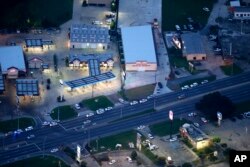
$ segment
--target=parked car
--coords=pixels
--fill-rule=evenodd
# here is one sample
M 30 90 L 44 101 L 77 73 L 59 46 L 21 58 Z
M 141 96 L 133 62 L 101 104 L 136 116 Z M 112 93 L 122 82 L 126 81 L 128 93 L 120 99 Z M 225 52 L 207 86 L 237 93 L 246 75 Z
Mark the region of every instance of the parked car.
M 188 24 L 188 28 L 191 30 L 194 30 L 193 26 L 191 25 L 193 24 Z
M 135 101 L 130 102 L 130 105 L 134 105 L 138 104 L 138 101 L 133 100 Z
M 245 118 L 250 118 L 250 111 L 246 112 L 244 114 Z
M 120 103 L 124 103 L 125 102 L 124 99 L 120 98 L 118 99 Z
M 196 122 L 192 124 L 196 127 L 200 127 L 200 125 Z
M 81 108 L 79 104 L 78 103 L 74 105 L 75 109 L 79 110 Z
M 200 83 L 203 84 L 208 83 L 208 80 L 204 80 Z
M 112 160 L 108 163 L 111 165 L 115 163 L 116 161 L 117 160 Z
M 187 85 L 184 86 L 180 89 L 185 90 L 191 88 Z
M 112 107 L 108 107 L 103 110 L 107 111 L 112 110 L 114 108 Z
M 158 82 L 158 86 L 161 90 L 163 87 L 163 86 L 161 82 Z
M 25 131 L 28 131 L 33 130 L 33 126 L 28 126 L 30 127 L 25 128 Z
M 57 148 L 53 148 L 53 150 L 52 148 L 50 152 L 53 153 L 57 152 L 59 149 Z
M 144 103 L 148 100 L 146 99 L 142 99 L 138 102 L 143 103 Z
M 103 25 L 103 22 L 101 21 L 93 21 L 92 24 L 97 25 Z
M 148 136 L 149 139 L 154 139 L 154 136 L 153 138 L 152 134 L 149 133 Z
M 183 25 L 184 30 L 187 30 L 187 25 Z
M 177 137 L 176 136 L 171 138 L 168 140 L 171 142 L 177 141 Z
M 208 9 L 210 8 L 205 7 L 202 9 L 207 12 L 211 11 Z
M 190 117 L 196 116 L 198 115 L 194 112 L 192 112 L 187 115 Z
M 141 130 L 145 128 L 145 126 L 143 125 L 139 125 L 141 126 L 137 127 L 137 130 Z
M 52 126 L 56 126 L 58 123 L 54 121 L 52 123 L 51 121 L 49 125 L 52 127 Z
M 86 114 L 86 116 L 87 118 L 95 115 L 93 114 L 95 113 L 90 113 Z
M 50 124 L 49 122 L 45 121 L 41 124 L 44 126 L 46 126 Z
M 20 134 L 24 131 L 21 129 L 16 129 L 18 130 L 14 131 L 14 134 Z
M 131 163 L 132 161 L 131 157 L 127 156 L 126 159 L 127 161 Z
M 201 121 L 204 123 L 205 123 L 209 122 L 205 119 L 207 118 L 201 117 Z
M 101 108 L 95 111 L 97 112 L 95 113 L 99 114 L 103 114 L 105 111 L 105 110 Z
M 194 22 L 192 18 L 190 17 L 188 17 L 187 20 L 191 23 L 193 23 Z
M 182 30 L 181 29 L 179 25 L 175 25 L 176 30 L 178 31 Z
M 216 52 L 218 52 L 222 51 L 222 49 L 217 47 L 213 50 Z

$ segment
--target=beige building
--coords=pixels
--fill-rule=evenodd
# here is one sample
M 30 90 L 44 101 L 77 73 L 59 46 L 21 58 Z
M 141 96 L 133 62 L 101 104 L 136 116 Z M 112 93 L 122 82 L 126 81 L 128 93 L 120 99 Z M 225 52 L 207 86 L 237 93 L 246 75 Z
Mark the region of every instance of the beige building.
M 203 42 L 201 36 L 197 33 L 185 33 L 181 35 L 182 43 L 182 51 L 184 58 L 185 56 L 188 61 L 197 61 L 206 60 L 206 55 Z
M 184 124 L 180 129 L 180 133 L 183 138 L 187 138 L 193 146 L 195 148 L 198 150 L 209 146 L 211 143 L 211 139 L 204 133 L 199 129 L 195 127 L 192 125 L 188 124 Z
M 28 60 L 28 65 L 30 69 L 40 69 L 41 68 L 44 61 L 42 59 L 35 57 L 33 58 Z

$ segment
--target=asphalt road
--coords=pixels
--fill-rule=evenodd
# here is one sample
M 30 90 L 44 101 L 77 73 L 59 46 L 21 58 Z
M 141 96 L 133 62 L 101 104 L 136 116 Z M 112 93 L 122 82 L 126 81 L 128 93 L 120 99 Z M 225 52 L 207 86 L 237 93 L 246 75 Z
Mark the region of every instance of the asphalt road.
M 199 99 L 194 97 L 199 95 L 228 87 L 230 88 L 221 91 L 221 93 L 227 96 L 236 102 L 246 100 L 250 98 L 250 73 L 245 73 L 237 76 L 216 81 L 187 90 L 174 92 L 159 96 L 154 99 L 152 99 L 145 103 L 132 106 L 128 105 L 123 106 L 122 109 L 123 116 L 132 115 L 130 114 L 153 108 L 155 102 L 155 106 L 159 106 L 168 103 L 170 105 L 156 112 L 113 123 L 103 124 L 109 120 L 114 120 L 121 117 L 121 108 L 116 108 L 104 114 L 91 117 L 91 121 L 98 124 L 94 126 L 92 125 L 79 131 L 71 130 L 66 130 L 75 127 L 81 127 L 86 118 L 82 117 L 62 123 L 60 126 L 50 127 L 44 127 L 35 129 L 29 132 L 25 132 L 18 136 L 10 136 L 1 138 L 0 141 L 2 144 L 0 151 L 0 164 L 11 162 L 22 158 L 26 158 L 33 154 L 42 153 L 44 149 L 47 153 L 51 148 L 57 147 L 63 144 L 65 145 L 74 142 L 78 142 L 82 143 L 87 140 L 123 131 L 134 128 L 140 125 L 148 125 L 168 119 L 168 112 L 170 109 L 174 111 L 175 116 L 180 116 L 195 110 L 194 105 Z M 184 92 L 187 97 L 185 100 L 177 100 L 178 95 L 183 94 Z M 27 140 L 26 137 L 30 134 L 37 136 L 33 139 Z

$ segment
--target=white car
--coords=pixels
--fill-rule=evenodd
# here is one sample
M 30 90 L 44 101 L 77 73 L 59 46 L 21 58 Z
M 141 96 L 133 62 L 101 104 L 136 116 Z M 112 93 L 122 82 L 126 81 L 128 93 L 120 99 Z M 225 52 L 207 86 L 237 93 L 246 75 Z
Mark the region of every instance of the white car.
M 184 86 L 180 89 L 185 90 L 191 88 L 187 85 Z
M 127 156 L 126 159 L 127 161 L 131 163 L 132 161 L 131 157 Z
M 96 110 L 96 113 L 98 114 L 102 114 L 106 111 L 105 110 L 101 108 L 101 109 Z
M 92 24 L 97 25 L 103 25 L 103 22 L 101 21 L 93 21 Z
M 93 114 L 95 113 L 90 113 L 86 114 L 86 116 L 87 118 L 95 115 Z
M 187 115 L 190 117 L 192 117 L 198 115 L 194 112 L 192 112 Z
M 147 99 L 142 99 L 138 102 L 143 103 L 147 102 Z
M 175 25 L 176 30 L 178 31 L 182 30 L 181 29 L 179 25 Z
M 153 138 L 152 134 L 149 133 L 148 136 L 149 139 L 154 139 L 154 136 Z
M 175 137 L 177 136 L 173 137 L 170 139 L 168 140 L 171 142 L 177 141 L 177 137 Z
M 203 84 L 208 83 L 208 80 L 204 80 L 200 83 Z
M 25 131 L 28 131 L 33 130 L 33 126 L 28 126 L 30 127 L 25 128 Z
M 112 107 L 108 107 L 103 110 L 107 111 L 112 110 L 114 108 Z
M 201 121 L 205 123 L 207 123 L 207 120 L 203 117 L 201 117 Z
M 147 99 L 150 99 L 154 97 L 153 93 L 152 95 L 147 96 Z
M 28 136 L 27 135 L 27 139 L 31 139 L 35 137 L 36 136 L 32 134 Z
M 219 48 L 215 48 L 214 50 L 215 52 L 219 52 L 223 49 Z
M 137 127 L 137 130 L 141 130 L 145 128 L 145 126 L 143 125 L 139 125 L 141 126 Z
M 54 148 L 49 152 L 53 153 L 57 152 L 59 149 L 58 148 Z
M 138 104 L 138 101 L 134 101 L 130 102 L 130 105 L 134 105 Z
M 246 118 L 250 118 L 250 111 L 246 112 L 243 114 Z
M 91 120 L 87 120 L 82 123 L 87 124 L 91 123 Z
M 199 124 L 195 122 L 196 123 L 193 123 L 195 127 L 200 127 L 200 125 Z
M 192 25 L 193 24 L 188 24 L 188 28 L 191 30 L 193 30 L 194 29 Z
M 121 98 L 120 98 L 117 100 L 121 103 L 125 103 L 125 100 Z
M 193 87 L 198 86 L 198 83 L 194 82 L 196 83 L 191 84 L 190 87 Z
M 46 121 L 45 121 L 41 124 L 44 126 L 50 125 L 50 123 Z
M 81 108 L 79 104 L 78 103 L 74 105 L 75 109 L 79 110 Z
M 211 11 L 208 9 L 210 8 L 205 7 L 202 9 L 207 12 Z
M 18 130 L 14 131 L 14 134 L 20 134 L 24 131 L 21 129 L 16 129 Z
M 49 125 L 52 127 L 52 126 L 56 126 L 58 123 L 53 121 L 52 123 L 51 121 Z
M 116 161 L 117 160 L 112 160 L 108 163 L 111 165 L 115 163 Z

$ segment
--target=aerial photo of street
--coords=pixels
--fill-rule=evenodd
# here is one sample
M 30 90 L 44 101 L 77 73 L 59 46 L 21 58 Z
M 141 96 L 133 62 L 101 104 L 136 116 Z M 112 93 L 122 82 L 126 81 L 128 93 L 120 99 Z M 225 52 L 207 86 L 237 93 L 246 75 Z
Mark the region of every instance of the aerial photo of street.
M 250 0 L 80 0 L 0 0 L 0 152 L 0 167 L 249 167 L 250 159 Z

